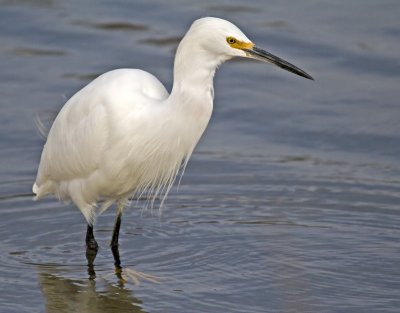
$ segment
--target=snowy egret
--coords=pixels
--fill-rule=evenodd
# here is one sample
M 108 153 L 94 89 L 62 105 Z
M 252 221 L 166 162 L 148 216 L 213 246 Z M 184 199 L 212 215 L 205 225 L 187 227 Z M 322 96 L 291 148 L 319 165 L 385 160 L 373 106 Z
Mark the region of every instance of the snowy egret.
M 86 242 L 87 252 L 96 256 L 98 246 L 93 233 L 93 227 L 96 217 L 116 202 L 118 204 L 111 244 L 116 266 L 120 266 L 118 247 L 118 239 L 122 213 L 129 197 L 135 195 L 139 197 L 145 194 L 153 199 L 161 194 L 163 202 L 179 170 L 184 169 L 196 145 L 207 126 L 213 110 L 213 78 L 216 70 L 220 64 L 234 57 L 247 57 L 274 64 L 286 70 L 308 79 L 313 78 L 297 67 L 259 48 L 243 34 L 241 30 L 226 20 L 210 17 L 196 19 L 180 43 L 175 56 L 173 88 L 170 95 L 160 81 L 150 73 L 137 69 L 117 69 L 101 75 L 71 97 L 60 111 L 53 123 L 44 146 L 33 191 L 38 199 L 51 193 L 62 200 L 71 200 L 80 210 L 86 219 L 87 225 Z

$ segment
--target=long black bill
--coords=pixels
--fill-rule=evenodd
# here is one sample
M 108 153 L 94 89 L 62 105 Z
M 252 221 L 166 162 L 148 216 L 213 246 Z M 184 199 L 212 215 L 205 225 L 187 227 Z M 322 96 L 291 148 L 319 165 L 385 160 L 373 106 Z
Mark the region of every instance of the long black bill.
M 269 62 L 278 66 L 288 71 L 308 79 L 313 80 L 314 80 L 311 76 L 302 70 L 290 63 L 266 51 L 255 46 L 251 49 L 243 49 L 248 55 L 248 56 L 261 61 L 268 62 Z

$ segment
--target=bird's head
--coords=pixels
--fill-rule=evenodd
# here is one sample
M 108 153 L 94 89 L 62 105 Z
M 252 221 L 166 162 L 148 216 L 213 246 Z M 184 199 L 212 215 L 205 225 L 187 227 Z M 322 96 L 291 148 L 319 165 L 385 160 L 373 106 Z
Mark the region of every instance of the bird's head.
M 308 79 L 313 79 L 310 75 L 292 64 L 258 47 L 237 27 L 228 21 L 219 18 L 209 17 L 205 17 L 195 21 L 187 33 L 184 39 L 192 49 L 197 51 L 211 53 L 222 62 L 234 57 L 241 57 L 250 58 L 273 64 L 286 70 Z

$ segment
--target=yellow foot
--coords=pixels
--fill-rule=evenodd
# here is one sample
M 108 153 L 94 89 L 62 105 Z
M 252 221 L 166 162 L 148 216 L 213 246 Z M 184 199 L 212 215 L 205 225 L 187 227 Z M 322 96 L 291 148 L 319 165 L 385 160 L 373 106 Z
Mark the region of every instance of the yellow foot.
M 120 279 L 121 283 L 126 283 L 130 281 L 135 285 L 139 285 L 141 281 L 141 280 L 150 281 L 150 282 L 160 284 L 162 279 L 162 278 L 141 272 L 135 270 L 130 268 L 122 268 L 116 267 L 114 273 L 110 273 L 106 275 L 102 278 L 107 279 L 112 275 L 115 275 Z

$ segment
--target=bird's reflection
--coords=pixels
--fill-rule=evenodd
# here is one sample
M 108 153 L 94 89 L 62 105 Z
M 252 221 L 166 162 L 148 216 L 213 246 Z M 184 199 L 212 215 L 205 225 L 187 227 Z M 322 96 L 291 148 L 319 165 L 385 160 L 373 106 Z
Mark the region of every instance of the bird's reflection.
M 96 257 L 96 254 L 94 254 L 87 250 L 86 253 L 86 257 L 88 264 L 87 263 L 89 279 L 92 280 L 93 280 L 96 278 L 96 274 L 94 268 L 94 261 Z
M 138 313 L 145 312 L 141 307 L 142 302 L 134 296 L 132 290 L 126 288 L 122 279 L 118 279 L 118 284 L 111 284 L 104 280 L 99 281 L 92 279 L 71 279 L 63 277 L 55 267 L 39 266 L 39 282 L 41 290 L 46 301 L 46 313 L 69 313 L 73 312 L 86 313 L 101 313 L 121 312 Z M 95 275 L 93 265 L 92 266 L 93 275 Z
M 131 268 L 122 268 L 119 254 L 118 245 L 112 249 L 115 261 L 115 269 L 114 273 L 118 280 L 121 285 L 130 280 L 134 285 L 139 285 L 141 280 L 149 281 L 155 283 L 160 283 L 161 279 L 160 277 L 155 276 L 141 272 L 135 270 Z M 96 251 L 90 250 L 92 249 L 87 249 L 86 254 L 86 258 L 88 263 L 87 268 L 89 280 L 94 280 L 96 277 L 94 262 L 97 254 L 97 249 Z M 110 274 L 105 277 L 112 276 Z

